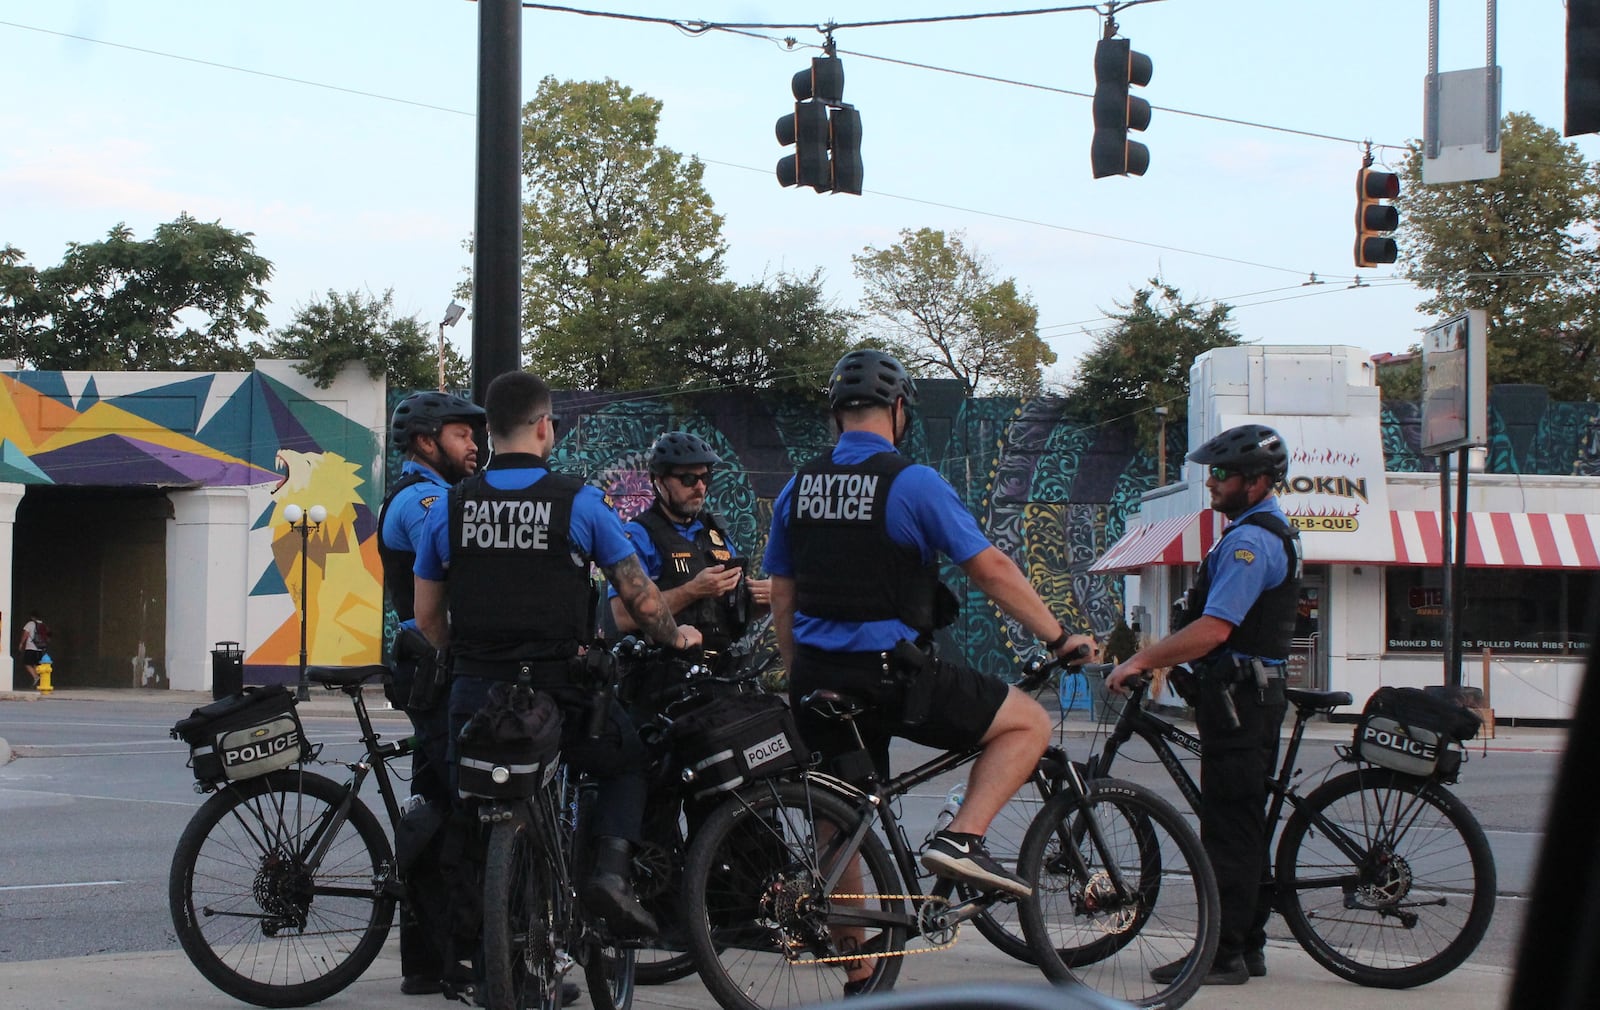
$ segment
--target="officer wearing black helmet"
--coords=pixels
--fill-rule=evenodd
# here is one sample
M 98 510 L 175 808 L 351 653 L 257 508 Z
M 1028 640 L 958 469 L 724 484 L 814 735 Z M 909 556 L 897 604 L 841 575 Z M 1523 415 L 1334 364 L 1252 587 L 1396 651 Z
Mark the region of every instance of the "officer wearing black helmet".
M 652 505 L 624 527 L 647 575 L 655 582 L 678 622 L 701 629 L 705 651 L 726 656 L 728 647 L 743 634 L 755 608 L 763 607 L 770 601 L 770 581 L 745 578 L 745 558 L 738 553 L 720 517 L 704 507 L 715 467 L 723 460 L 702 437 L 686 431 L 667 431 L 656 440 L 645 459 L 655 496 Z M 610 592 L 611 611 L 619 633 L 630 634 L 638 627 L 613 588 Z
M 1200 831 L 1220 887 L 1222 936 L 1206 984 L 1241 984 L 1266 974 L 1263 943 L 1271 903 L 1262 886 L 1268 861 L 1265 776 L 1276 766 L 1280 732 L 1285 715 L 1285 670 L 1295 621 L 1302 562 L 1298 533 L 1280 510 L 1273 489 L 1287 475 L 1288 451 L 1277 430 L 1251 423 L 1229 429 L 1188 455 L 1188 460 L 1206 465 L 1211 506 L 1231 521 L 1201 565 L 1171 635 L 1136 652 L 1107 676 L 1107 688 L 1123 693 L 1125 681 L 1152 669 L 1188 663 L 1200 680 L 1192 693 L 1202 750 Z M 1155 981 L 1169 982 L 1182 967 L 1180 962 L 1152 970 Z
M 389 489 L 378 518 L 378 547 L 386 589 L 400 623 L 394 646 L 393 674 L 387 693 L 392 704 L 407 711 L 417 740 L 412 766 L 411 794 L 426 805 L 408 809 L 398 847 L 403 854 L 425 851 L 450 807 L 446 758 L 447 715 L 442 701 L 443 675 L 436 652 L 416 628 L 412 570 L 424 520 L 434 505 L 442 503 L 450 487 L 476 470 L 476 435 L 485 415 L 482 407 L 444 392 L 418 392 L 399 401 L 391 417 L 390 444 L 405 455 L 400 477 Z M 418 894 L 401 922 L 402 992 L 412 996 L 439 992 L 442 964 L 436 935 L 439 925 L 422 913 L 441 913 L 443 882 L 435 879 L 433 860 L 422 859 L 408 876 Z
M 935 471 L 902 458 L 894 448 L 909 427 L 916 386 L 900 362 L 878 350 L 860 349 L 845 354 L 831 374 L 827 392 L 840 433 L 836 446 L 801 469 L 777 498 L 764 564 L 771 577 L 774 624 L 796 702 L 818 688 L 835 689 L 868 701 L 873 708 L 858 721 L 881 773 L 887 772 L 889 738 L 899 736 L 942 749 L 981 745 L 959 813 L 923 853 L 923 864 L 938 875 L 1026 897 L 1031 887 L 986 853 L 982 837 L 992 819 L 1026 780 L 1048 743 L 1052 721 L 1034 699 L 994 677 L 930 655 L 932 632 L 953 620 L 955 599 L 938 581 L 938 554 L 948 556 L 1000 607 L 1059 656 L 1073 655 L 1081 645 L 1094 652 L 1090 636 L 1068 634 L 1014 562 L 987 540 L 953 488 Z M 830 759 L 856 748 L 842 725 L 815 716 L 797 705 L 799 728 L 808 745 Z

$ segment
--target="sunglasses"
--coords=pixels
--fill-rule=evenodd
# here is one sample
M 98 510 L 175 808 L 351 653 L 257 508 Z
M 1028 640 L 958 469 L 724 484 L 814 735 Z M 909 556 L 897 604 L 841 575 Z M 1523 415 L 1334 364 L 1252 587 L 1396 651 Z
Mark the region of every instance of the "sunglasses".
M 553 413 L 547 412 L 536 416 L 528 422 L 531 425 L 536 425 L 541 418 L 549 419 L 552 437 L 558 437 L 561 424 L 561 418 Z
M 1242 472 L 1237 470 L 1231 469 L 1225 467 L 1213 465 L 1208 468 L 1209 472 L 1211 478 L 1219 482 L 1226 481 L 1235 476 L 1241 476 Z
M 697 485 L 704 485 L 708 487 L 711 476 L 709 472 L 697 472 L 695 473 L 671 473 L 667 475 L 674 479 L 685 489 L 693 488 Z

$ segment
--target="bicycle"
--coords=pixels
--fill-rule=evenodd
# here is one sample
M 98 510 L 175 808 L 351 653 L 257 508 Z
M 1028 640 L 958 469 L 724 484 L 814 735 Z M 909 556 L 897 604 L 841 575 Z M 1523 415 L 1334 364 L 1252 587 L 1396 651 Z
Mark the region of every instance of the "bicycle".
M 1433 982 L 1459 966 L 1481 942 L 1492 916 L 1496 895 L 1496 869 L 1487 838 L 1468 808 L 1435 777 L 1410 775 L 1362 762 L 1346 744 L 1320 784 L 1303 796 L 1295 786 L 1296 760 L 1310 718 L 1353 703 L 1349 692 L 1289 689 L 1285 692 L 1295 720 L 1278 772 L 1269 776 L 1268 838 L 1283 819 L 1285 805 L 1293 809 L 1283 828 L 1265 887 L 1296 940 L 1314 960 L 1338 976 L 1368 987 L 1402 989 Z M 1199 812 L 1201 792 L 1173 746 L 1198 756 L 1202 749 L 1199 738 L 1143 707 L 1146 684 L 1135 683 L 1099 754 L 1091 754 L 1084 766 L 1087 778 L 1106 776 L 1122 747 L 1136 735 L 1150 746 L 1192 810 Z M 1113 668 L 1104 664 L 1084 667 L 1087 674 L 1104 676 Z M 1340 763 L 1355 763 L 1354 770 L 1332 774 Z
M 307 769 L 304 763 L 238 781 L 198 781 L 196 790 L 213 792 L 184 829 L 176 848 L 169 877 L 169 908 L 180 945 L 205 979 L 234 998 L 265 1007 L 298 1007 L 324 1000 L 354 983 L 378 956 L 390 930 L 396 906 L 407 903 L 405 884 L 382 824 L 358 795 L 368 775 L 374 776 L 392 830 L 402 818 L 388 764 L 413 752 L 414 737 L 381 744 L 366 708 L 361 686 L 390 673 L 386 666 L 307 669 L 308 679 L 351 697 L 364 753 L 345 765 L 352 775 L 343 785 Z
M 904 956 L 951 947 L 959 925 L 1011 897 L 938 880 L 928 894 L 921 893 L 922 872 L 895 810 L 896 800 L 917 786 L 977 758 L 979 747 L 947 751 L 900 775 L 880 781 L 864 748 L 838 762 L 852 766 L 842 776 L 810 769 L 762 780 L 736 791 L 708 819 L 692 841 L 685 870 L 688 940 L 703 983 L 725 1010 L 762 1010 L 839 997 L 851 966 L 871 967 L 871 975 L 848 991 L 875 992 L 892 988 Z M 1198 989 L 1216 948 L 1219 916 L 1215 881 L 1196 834 L 1171 805 L 1136 785 L 1111 781 L 1086 783 L 1072 763 L 1062 761 L 1058 780 L 1036 771 L 1035 786 L 1050 791 L 1023 844 L 1019 873 L 1037 888 L 1047 866 L 1053 876 L 1071 880 L 1076 901 L 1060 922 L 1077 937 L 1067 955 L 1052 947 L 1051 957 L 1072 962 L 1067 975 L 1101 992 L 1144 1006 L 1178 1006 Z M 864 710 L 859 700 L 821 690 L 804 700 L 819 714 L 847 721 L 861 742 L 853 719 Z M 1131 962 L 1165 963 L 1184 961 L 1179 976 L 1163 986 L 1128 968 Z M 1062 664 L 1054 661 L 1031 668 L 1018 685 L 1030 691 L 1049 681 Z M 1028 915 L 1037 902 L 1021 901 L 1030 942 L 1041 924 Z

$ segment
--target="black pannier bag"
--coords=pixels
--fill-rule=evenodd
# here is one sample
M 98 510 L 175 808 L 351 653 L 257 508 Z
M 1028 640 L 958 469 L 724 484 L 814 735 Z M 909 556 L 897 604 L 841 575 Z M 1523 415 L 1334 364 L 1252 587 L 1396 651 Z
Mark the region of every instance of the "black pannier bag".
M 751 781 L 774 776 L 805 765 L 807 756 L 804 751 L 791 713 L 782 698 L 768 694 L 737 694 L 712 699 L 675 719 L 669 730 L 669 739 L 690 793 L 698 799 L 741 787 Z
M 560 749 L 562 718 L 560 709 L 549 694 L 502 681 L 491 686 L 487 700 L 462 729 L 458 738 L 458 793 L 463 797 L 520 798 L 534 795 L 556 765 Z
M 242 781 L 288 767 L 306 759 L 311 751 L 297 713 L 295 694 L 282 685 L 245 687 L 244 691 L 193 710 L 190 716 L 176 723 L 170 731 L 171 738 L 183 740 L 190 748 L 190 766 L 198 782 Z
M 1354 756 L 1362 760 L 1406 774 L 1454 781 L 1462 759 L 1460 744 L 1476 736 L 1481 725 L 1481 717 L 1457 701 L 1418 688 L 1404 687 L 1380 687 L 1368 700 L 1358 721 L 1353 742 Z

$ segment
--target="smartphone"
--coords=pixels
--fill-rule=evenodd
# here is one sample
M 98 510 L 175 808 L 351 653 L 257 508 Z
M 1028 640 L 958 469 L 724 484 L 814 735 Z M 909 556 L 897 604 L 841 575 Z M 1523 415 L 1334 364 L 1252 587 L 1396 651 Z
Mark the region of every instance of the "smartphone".
M 737 568 L 742 572 L 748 572 L 749 559 L 742 557 L 734 557 L 722 562 L 725 569 L 732 568 Z

